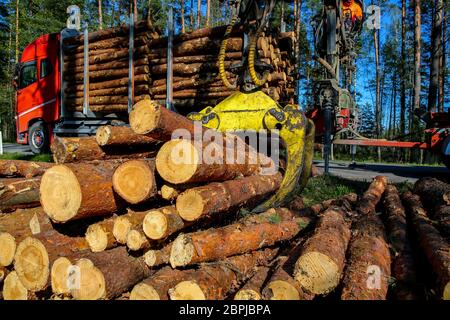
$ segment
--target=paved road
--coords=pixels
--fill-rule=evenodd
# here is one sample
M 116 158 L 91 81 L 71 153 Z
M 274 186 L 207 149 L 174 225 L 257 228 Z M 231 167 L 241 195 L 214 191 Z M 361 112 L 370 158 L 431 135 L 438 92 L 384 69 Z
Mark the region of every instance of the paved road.
M 331 162 L 330 167 L 330 174 L 350 180 L 363 181 L 370 181 L 377 175 L 385 175 L 392 183 L 409 182 L 413 183 L 422 177 L 431 176 L 441 177 L 446 176 L 450 179 L 450 170 L 445 167 L 427 166 L 403 165 L 379 164 L 362 164 L 351 167 L 349 162 Z M 319 173 L 323 173 L 324 169 L 324 161 L 313 161 L 319 170 Z
M 23 145 L 12 143 L 3 143 L 3 152 L 6 153 L 21 153 L 25 155 L 32 155 L 32 153 L 28 145 Z

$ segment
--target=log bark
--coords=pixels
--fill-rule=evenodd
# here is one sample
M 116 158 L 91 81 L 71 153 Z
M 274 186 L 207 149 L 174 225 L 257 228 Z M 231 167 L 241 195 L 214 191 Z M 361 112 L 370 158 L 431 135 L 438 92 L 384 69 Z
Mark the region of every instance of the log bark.
M 22 284 L 29 290 L 34 292 L 46 289 L 50 284 L 50 267 L 56 259 L 62 256 L 68 256 L 81 251 L 89 251 L 89 246 L 83 237 L 69 237 L 61 234 L 54 230 L 47 231 L 24 239 L 17 247 L 14 263 L 14 267 Z
M 92 73 L 89 69 L 89 79 L 94 82 L 100 79 L 107 79 L 125 77 L 127 76 L 129 71 L 127 66 L 126 68 L 116 69 L 111 69 L 92 71 Z M 83 81 L 84 77 L 84 73 L 82 72 L 77 73 L 73 72 L 65 75 L 64 78 L 66 81 L 73 82 L 79 82 Z M 150 69 L 149 69 L 148 65 L 142 65 L 140 66 L 135 66 L 134 71 L 136 75 L 143 74 L 149 74 Z
M 437 290 L 436 290 L 438 298 L 445 300 L 450 300 L 450 259 L 449 252 L 450 248 L 448 243 L 434 226 L 427 216 L 427 214 L 420 201 L 420 197 L 409 192 L 407 192 L 402 196 L 407 210 L 408 215 L 411 219 L 415 231 L 418 237 L 419 243 L 420 246 L 428 260 L 432 270 L 437 279 Z
M 198 38 L 181 42 L 176 46 L 174 46 L 173 55 L 176 56 L 180 56 L 195 55 L 209 53 L 218 53 L 222 40 L 223 39 L 212 39 L 208 37 L 201 37 L 203 38 Z M 243 42 L 241 38 L 229 38 L 227 48 L 230 52 L 234 52 L 241 51 Z M 166 48 L 157 48 L 153 49 L 150 49 L 150 54 L 157 55 L 160 57 L 165 57 L 167 52 Z
M 177 211 L 174 206 L 169 206 L 161 208 L 150 210 L 146 215 L 143 221 L 143 231 L 147 237 L 153 240 L 161 240 L 166 238 L 178 231 L 179 231 L 191 225 L 191 223 L 184 221 Z
M 385 191 L 384 202 L 384 206 L 387 217 L 387 226 L 388 236 L 393 254 L 392 272 L 396 280 L 396 284 L 394 291 L 397 300 L 418 300 L 418 291 L 416 287 L 417 279 L 416 271 L 412 249 L 410 243 L 407 223 L 405 211 L 396 187 L 392 185 L 388 185 Z
M 104 106 L 111 104 L 126 104 L 128 101 L 128 95 L 123 95 L 119 96 L 113 95 L 115 96 L 94 96 L 89 98 L 89 103 L 92 111 L 99 110 L 94 107 L 98 105 Z M 66 103 L 69 108 L 73 107 L 82 106 L 84 102 L 84 98 L 77 98 L 73 99 L 66 99 Z M 149 95 L 140 95 L 135 97 L 135 102 L 151 98 Z
M 137 229 L 141 228 L 144 219 L 148 211 L 137 212 L 129 209 L 127 214 L 122 215 L 117 217 L 115 220 L 113 228 L 113 234 L 117 242 L 121 244 L 127 244 L 127 235 L 129 231 L 133 229 Z
M 309 224 L 310 220 L 309 218 L 297 216 L 287 209 L 270 209 L 267 212 L 245 218 L 237 223 L 220 228 L 214 228 L 202 231 L 179 235 L 173 243 L 170 256 L 170 262 L 173 267 L 185 266 L 203 262 L 218 260 L 237 254 L 242 254 L 263 247 L 271 245 L 284 240 L 288 240 L 294 237 Z
M 118 95 L 122 96 L 128 94 L 128 87 L 122 86 L 124 87 L 111 88 L 92 90 L 89 91 L 89 97 L 104 96 L 111 96 Z M 150 94 L 150 88 L 148 84 L 136 84 L 134 90 L 135 96 Z M 77 98 L 84 98 L 84 91 L 76 91 L 66 95 L 66 101 L 70 101 Z
M 279 173 L 271 176 L 267 175 L 258 175 L 246 177 L 240 179 L 222 182 L 223 183 L 211 183 L 207 185 L 190 189 L 179 195 L 176 201 L 176 207 L 177 211 L 182 218 L 187 221 L 193 221 L 202 218 L 207 218 L 216 213 L 229 211 L 230 209 L 244 206 L 248 203 L 262 198 L 277 190 L 281 183 L 283 177 Z
M 424 178 L 417 181 L 414 186 L 414 192 L 420 196 L 424 206 L 429 210 L 426 212 L 430 213 L 430 217 L 438 222 L 439 229 L 448 237 L 450 234 L 450 185 L 434 178 Z
M 99 160 L 142 158 L 149 158 L 153 156 L 155 152 L 144 150 L 146 148 L 116 148 L 100 147 L 97 143 L 95 137 L 88 137 L 70 138 L 56 137 L 51 147 L 53 155 L 54 161 L 59 164 L 84 161 Z
M 131 204 L 138 204 L 143 203 L 153 198 L 157 195 L 157 189 L 155 177 L 155 161 L 152 159 L 148 159 L 144 160 L 133 160 L 127 161 L 120 165 L 115 171 L 112 178 L 113 187 L 115 192 L 124 200 Z
M 271 268 L 265 267 L 260 267 L 259 269 L 253 277 L 238 291 L 234 297 L 234 300 L 262 300 L 262 287 L 268 276 Z
M 20 160 L 0 160 L 0 177 L 21 177 L 29 179 L 34 177 L 43 175 L 46 170 L 55 164 L 44 162 L 39 162 Z
M 87 229 L 85 236 L 87 242 L 92 252 L 101 252 L 107 249 L 114 248 L 117 244 L 116 240 L 113 234 L 113 229 L 116 217 L 112 217 L 104 220 L 100 222 L 90 225 Z
M 180 99 L 193 99 L 191 98 L 200 99 L 205 99 L 222 98 L 227 97 L 234 93 L 234 91 L 233 91 L 227 90 L 229 91 L 215 92 L 197 92 L 177 91 L 173 93 L 173 98 Z M 166 95 L 165 94 L 162 94 L 158 95 L 154 95 L 154 99 L 158 100 L 162 99 L 166 99 Z
M 211 62 L 216 62 L 217 60 L 217 55 L 207 55 L 203 54 L 205 55 L 198 55 L 178 56 L 173 58 L 173 62 L 174 64 L 181 63 L 188 63 Z M 242 58 L 242 52 L 226 52 L 225 56 L 226 60 L 236 60 Z M 156 58 L 158 59 L 154 59 L 150 60 L 150 64 L 153 65 L 159 65 L 168 63 L 166 58 Z
M 41 177 L 37 177 L 33 178 L 22 178 L 0 179 L 0 212 L 10 212 L 16 209 L 23 208 L 28 208 L 35 207 L 39 206 L 39 189 Z
M 136 134 L 143 134 L 155 139 L 166 141 L 170 140 L 174 131 L 178 129 L 186 129 L 194 137 L 194 122 L 161 106 L 150 100 L 144 100 L 134 105 L 129 118 L 131 127 Z
M 12 213 L 0 217 L 0 266 L 8 266 L 13 262 L 16 246 L 19 243 L 25 238 L 31 236 L 53 229 L 53 227 L 49 218 L 41 208 L 37 208 L 27 209 L 20 209 Z
M 119 165 L 121 161 L 104 161 L 95 163 L 83 163 L 59 165 L 53 167 L 46 172 L 42 178 L 40 189 L 41 203 L 44 210 L 54 222 L 61 223 L 90 217 L 103 216 L 107 216 L 119 211 L 125 205 L 117 197 L 114 193 L 112 182 L 112 178 L 114 171 Z
M 351 241 L 348 249 L 349 255 L 348 261 L 343 282 L 343 288 L 341 296 L 341 300 L 385 300 L 387 294 L 391 268 L 391 261 L 390 254 L 384 231 L 384 227 L 379 217 L 373 214 L 369 214 L 362 216 L 355 224 Z
M 100 82 L 90 83 L 89 88 L 90 92 L 97 90 L 109 89 L 121 87 L 126 87 L 128 84 L 128 75 L 125 77 L 120 79 L 116 79 Z M 135 85 L 142 84 L 149 84 L 150 80 L 149 76 L 144 74 L 139 75 L 135 75 L 134 79 Z M 84 88 L 83 84 L 74 85 L 68 85 L 68 87 L 64 90 L 67 94 L 75 92 L 83 92 Z
M 376 207 L 381 198 L 382 194 L 383 194 L 387 184 L 387 179 L 383 176 L 378 176 L 374 178 L 374 179 L 368 189 L 363 195 L 356 207 L 357 212 L 362 215 L 367 214 L 375 213 Z
M 128 59 L 122 59 L 122 60 L 107 62 L 109 63 L 89 65 L 89 71 L 92 72 L 102 70 L 118 69 L 127 68 L 129 67 Z M 70 63 L 66 63 L 64 67 L 65 67 L 65 72 L 76 74 L 84 72 L 84 65 L 80 66 L 76 66 Z M 148 65 L 148 57 L 142 57 L 135 61 L 134 62 L 134 66 L 141 66 Z
M 338 207 L 332 207 L 323 213 L 314 232 L 314 235 L 305 243 L 303 251 L 300 257 L 295 264 L 294 277 L 306 292 L 317 295 L 324 295 L 334 290 L 340 282 L 344 268 L 345 262 L 345 254 L 351 236 L 350 227 L 351 223 L 345 219 L 346 211 Z
M 94 42 L 95 43 L 89 43 L 88 50 L 89 51 L 114 48 L 128 48 L 129 44 L 129 36 L 115 36 L 114 38 L 106 39 Z M 137 46 L 148 43 L 148 37 L 144 34 L 136 34 L 134 40 L 135 45 Z M 84 52 L 84 45 L 80 45 L 71 50 L 67 50 L 68 55 L 75 53 L 80 53 Z
M 131 128 L 122 126 L 116 126 L 106 125 L 98 128 L 96 132 L 96 140 L 99 146 L 116 147 L 120 147 L 122 148 L 126 146 L 143 147 L 152 148 L 156 148 L 160 142 L 160 141 L 154 139 L 143 135 L 136 134 Z
M 254 275 L 257 270 L 258 266 L 265 266 L 269 264 L 278 253 L 278 249 L 266 249 L 233 257 L 211 264 L 202 265 L 198 270 L 186 271 L 187 277 L 184 281 L 180 282 L 167 291 L 171 300 L 223 300 L 233 291 L 241 285 L 245 281 Z
M 92 253 L 84 255 L 83 259 L 78 260 L 76 264 L 80 266 L 80 289 L 71 290 L 71 294 L 75 299 L 82 300 L 112 299 L 119 296 L 133 287 L 136 283 L 149 276 L 153 273 L 145 264 L 141 258 L 137 258 L 129 255 L 125 247 L 118 247 L 113 249 L 98 253 L 92 254 Z

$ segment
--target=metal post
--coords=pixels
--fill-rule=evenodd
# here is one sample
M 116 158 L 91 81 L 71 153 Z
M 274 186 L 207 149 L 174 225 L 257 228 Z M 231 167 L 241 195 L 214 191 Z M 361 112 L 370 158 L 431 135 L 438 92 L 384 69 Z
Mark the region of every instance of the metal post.
M 66 116 L 66 112 L 64 102 L 65 102 L 64 91 L 64 79 L 63 75 L 64 69 L 64 62 L 63 41 L 63 35 L 61 31 L 60 34 L 60 46 L 59 51 L 60 49 L 59 55 L 60 59 L 59 60 L 60 90 L 60 114 L 62 119 Z
M 128 113 L 130 113 L 133 106 L 134 98 L 134 60 L 133 56 L 134 48 L 134 17 L 133 13 L 130 14 L 129 29 L 129 70 L 128 79 L 129 77 L 128 84 Z
M 170 110 L 175 111 L 173 104 L 173 32 L 174 28 L 173 13 L 173 9 L 172 5 L 169 5 L 168 18 L 168 35 L 167 58 L 167 64 L 166 87 L 166 108 Z
M 84 99 L 83 110 L 83 114 L 87 116 L 90 110 L 89 107 L 89 50 L 88 29 L 88 25 L 89 24 L 85 23 L 84 28 Z

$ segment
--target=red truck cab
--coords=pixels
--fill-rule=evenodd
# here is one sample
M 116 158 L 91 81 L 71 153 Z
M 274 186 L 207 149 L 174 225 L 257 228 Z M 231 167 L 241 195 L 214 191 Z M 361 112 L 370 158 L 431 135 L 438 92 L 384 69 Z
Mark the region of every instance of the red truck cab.
M 39 153 L 48 149 L 53 136 L 53 129 L 54 125 L 59 119 L 60 93 L 59 58 L 60 44 L 60 33 L 54 33 L 41 36 L 25 47 L 21 56 L 19 65 L 17 66 L 15 79 L 16 95 L 16 105 L 15 109 L 16 117 L 17 142 L 21 144 L 28 144 L 34 153 Z

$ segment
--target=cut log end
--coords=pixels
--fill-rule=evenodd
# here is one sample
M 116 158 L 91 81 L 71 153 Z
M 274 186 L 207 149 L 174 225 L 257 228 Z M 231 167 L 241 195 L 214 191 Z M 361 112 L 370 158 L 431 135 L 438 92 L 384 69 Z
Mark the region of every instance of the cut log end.
M 171 300 L 207 300 L 203 291 L 197 283 L 193 281 L 183 281 L 179 283 L 173 288 L 170 288 L 168 292 Z
M 66 165 L 57 165 L 47 170 L 42 178 L 40 188 L 40 197 L 42 206 L 44 210 L 51 219 L 57 222 L 66 222 L 76 215 L 80 207 L 82 199 L 82 194 L 80 186 L 76 176 Z
M 160 300 L 160 298 L 158 292 L 150 285 L 144 283 L 140 283 L 136 285 L 135 285 L 130 294 L 130 300 Z
M 11 234 L 4 232 L 5 233 L 0 233 L 0 266 L 4 266 L 5 267 L 10 265 L 13 261 L 16 250 L 16 243 L 15 239 Z
M 165 235 L 167 231 L 168 225 L 167 216 L 162 212 L 158 210 L 150 210 L 146 215 L 143 222 L 143 228 L 145 235 L 151 239 L 157 240 L 162 239 Z
M 134 105 L 129 117 L 130 125 L 134 132 L 141 134 L 145 134 L 150 132 L 154 130 L 159 122 L 160 116 L 159 108 L 162 108 L 154 102 L 148 99 L 145 99 L 138 102 Z
M 268 287 L 268 299 L 273 300 L 300 300 L 300 295 L 298 291 L 293 285 L 286 281 L 278 280 L 269 283 L 267 287 Z
M 245 289 L 241 290 L 235 295 L 234 300 L 260 300 L 262 299 L 260 293 L 259 293 L 254 290 L 248 289 Z
M 178 197 L 179 193 L 176 189 L 168 185 L 164 185 L 161 187 L 160 194 L 161 192 L 161 197 L 166 200 L 171 201 L 175 200 Z
M 51 282 L 52 292 L 56 294 L 60 294 L 62 295 L 71 293 L 68 285 L 69 274 L 72 266 L 72 264 L 69 259 L 65 257 L 61 257 L 56 259 L 53 264 L 51 270 L 50 276 L 51 278 Z
M 156 167 L 158 172 L 163 179 L 169 183 L 178 184 L 187 183 L 195 174 L 200 163 L 200 158 L 197 150 L 192 142 L 179 139 L 181 140 L 172 140 L 165 143 L 158 152 L 156 159 Z
M 113 183 L 114 189 L 123 199 L 132 204 L 137 204 L 147 200 L 156 188 L 154 181 L 155 181 L 153 172 L 145 161 L 136 160 L 132 160 L 124 163 L 115 170 L 113 177 Z
M 12 271 L 12 272 L 8 274 L 4 282 L 3 287 L 3 299 L 6 300 L 27 300 L 28 298 L 28 291 L 25 287 L 21 282 L 16 272 L 17 271 Z
M 42 242 L 32 237 L 25 238 L 18 246 L 15 257 L 14 267 L 21 282 L 29 291 L 38 291 L 44 288 L 47 284 L 50 271 L 48 254 L 46 249 Z
M 79 275 L 79 283 L 71 289 L 71 293 L 73 297 L 78 300 L 96 300 L 104 298 L 106 295 L 106 288 L 104 276 L 100 270 L 94 266 L 92 262 L 88 259 L 81 259 L 76 263 L 76 267 L 78 267 Z
M 136 230 L 130 230 L 127 235 L 127 242 L 126 240 L 127 247 L 131 250 L 136 251 L 140 250 L 144 248 L 148 242 L 148 241 L 145 236 L 140 231 Z
M 339 284 L 341 274 L 338 265 L 328 256 L 319 252 L 309 252 L 302 255 L 296 264 L 296 271 L 295 278 L 305 290 L 311 293 L 318 294 L 324 294 L 329 292 Z
M 447 283 L 444 288 L 443 293 L 442 299 L 445 300 L 450 300 L 450 282 L 447 282 Z
M 127 236 L 129 232 L 131 229 L 131 224 L 127 217 L 121 216 L 120 216 L 115 219 L 113 229 L 113 234 L 117 242 L 121 244 L 126 244 L 127 240 Z
M 111 131 L 111 127 L 109 126 L 101 126 L 97 129 L 96 134 L 96 139 L 97 143 L 101 146 L 103 146 L 107 145 L 108 142 L 112 132 Z
M 189 221 L 194 221 L 198 219 L 203 213 L 205 200 L 200 193 L 198 193 L 195 189 L 191 189 L 184 192 L 178 196 L 176 203 L 177 210 L 179 214 L 184 220 Z
M 101 252 L 107 249 L 108 241 L 108 236 L 107 232 L 101 225 L 97 224 L 92 224 L 94 225 L 89 226 L 86 232 L 85 237 L 86 241 L 87 241 L 92 252 Z
M 173 268 L 185 266 L 189 264 L 194 254 L 195 249 L 191 239 L 188 235 L 180 234 L 174 241 L 171 248 L 170 257 L 170 263 Z

